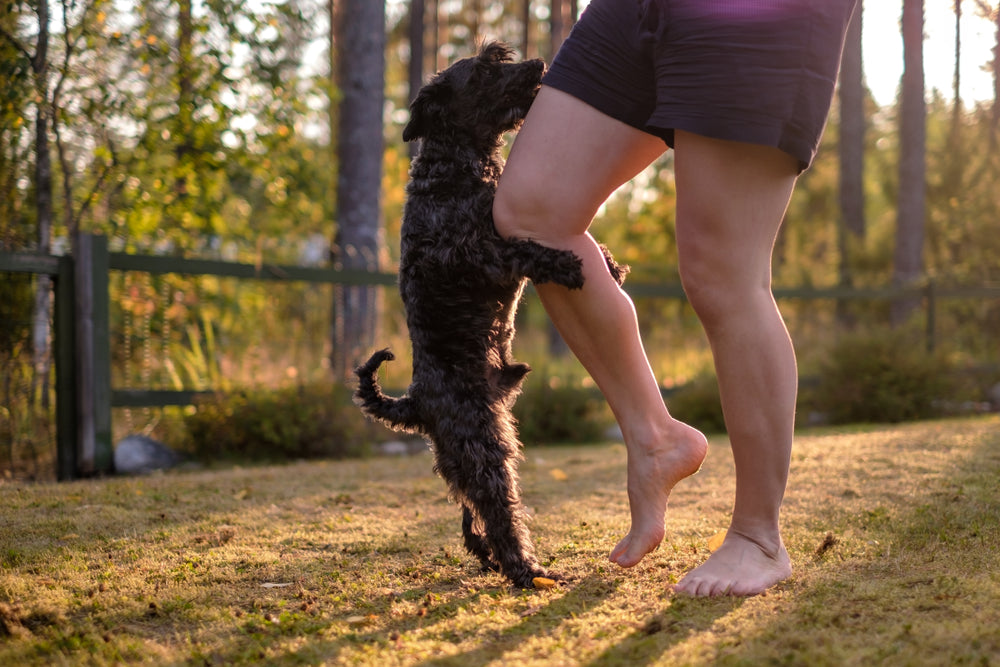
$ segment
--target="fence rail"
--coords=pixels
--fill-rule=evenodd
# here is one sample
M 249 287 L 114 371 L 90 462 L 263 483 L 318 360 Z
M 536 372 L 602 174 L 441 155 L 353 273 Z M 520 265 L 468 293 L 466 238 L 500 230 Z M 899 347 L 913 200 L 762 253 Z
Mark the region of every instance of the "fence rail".
M 398 278 L 392 273 L 265 264 L 251 264 L 109 252 L 106 238 L 96 235 L 81 235 L 76 257 L 0 252 L 0 272 L 46 274 L 52 277 L 54 288 L 54 361 L 56 376 L 57 477 L 61 480 L 114 472 L 111 433 L 111 407 L 142 407 L 188 405 L 205 392 L 193 390 L 112 389 L 111 382 L 109 271 L 218 276 L 253 280 L 298 281 L 323 284 L 392 286 Z M 923 297 L 925 305 L 928 348 L 934 347 L 937 300 L 949 298 L 978 299 L 1000 299 L 1000 286 L 941 286 L 930 280 L 921 286 L 860 288 L 775 288 L 776 299 L 845 300 L 891 300 L 903 297 Z M 683 289 L 677 284 L 627 283 L 626 290 L 633 298 L 685 299 Z

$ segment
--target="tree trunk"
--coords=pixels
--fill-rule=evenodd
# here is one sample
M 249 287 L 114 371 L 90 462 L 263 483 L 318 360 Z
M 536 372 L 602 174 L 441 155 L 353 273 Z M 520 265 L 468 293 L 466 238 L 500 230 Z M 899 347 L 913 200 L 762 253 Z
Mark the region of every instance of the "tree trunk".
M 177 128 L 179 136 L 175 138 L 176 144 L 175 153 L 179 167 L 193 150 L 192 138 L 194 102 L 194 87 L 192 74 L 193 60 L 193 31 L 192 0 L 178 0 L 178 29 L 177 44 L 178 60 L 176 64 L 177 70 L 178 99 Z M 175 188 L 179 196 L 183 196 L 187 190 L 184 175 L 179 175 L 176 180 Z
M 850 265 L 850 236 L 863 240 L 866 226 L 863 169 L 863 163 L 866 123 L 864 111 L 865 94 L 862 61 L 862 8 L 859 4 L 848 27 L 842 60 L 839 83 L 840 137 L 839 145 L 840 175 L 839 189 L 840 223 L 838 229 L 839 259 L 839 284 L 847 288 L 853 284 Z M 847 301 L 839 300 L 837 304 L 837 320 L 846 325 L 851 324 Z
M 961 94 L 961 53 L 962 49 L 961 32 L 962 0 L 954 0 L 954 13 L 955 17 L 954 30 L 954 59 L 953 82 L 952 132 L 953 133 L 957 132 L 960 124 L 962 107 Z
M 36 153 L 35 176 L 37 220 L 37 253 L 48 254 L 51 248 L 51 233 L 53 220 L 51 154 L 49 140 L 49 124 L 50 116 L 48 75 L 49 9 L 47 0 L 36 3 L 39 29 L 32 64 L 36 97 L 35 148 Z M 40 274 L 37 278 L 33 315 L 32 336 L 34 372 L 31 391 L 33 400 L 40 400 L 44 407 L 48 406 L 48 377 L 51 366 L 49 321 L 51 282 L 47 275 Z
M 990 150 L 996 150 L 998 141 L 998 131 L 1000 131 L 1000 3 L 994 13 L 996 27 L 995 34 L 995 43 L 993 49 L 992 73 L 993 81 L 993 96 L 992 123 L 990 139 Z
M 445 68 L 447 64 L 443 56 L 442 47 L 447 41 L 447 22 L 442 22 L 442 9 L 440 0 L 435 0 L 435 9 L 433 17 L 434 47 L 433 57 L 434 71 L 439 71 Z
M 923 275 L 923 252 L 925 225 L 925 200 L 926 180 L 925 176 L 926 110 L 924 95 L 923 54 L 923 31 L 924 21 L 923 0 L 903 0 L 902 28 L 904 45 L 904 70 L 902 78 L 900 109 L 900 130 L 899 189 L 893 275 L 893 283 L 900 287 L 914 286 Z M 904 323 L 918 306 L 920 301 L 918 295 L 896 298 L 891 307 L 891 321 L 895 326 Z
M 564 24 L 563 17 L 563 0 L 550 0 L 550 38 L 548 60 L 551 62 L 562 43 L 564 36 L 563 28 Z
M 524 59 L 529 59 L 530 43 L 531 27 L 531 0 L 523 0 L 522 7 L 522 54 Z
M 408 73 L 409 101 L 413 101 L 423 84 L 424 38 L 424 18 L 425 11 L 424 0 L 411 0 L 409 22 L 409 32 L 410 56 Z M 418 146 L 418 142 L 411 142 L 408 147 L 409 154 L 411 159 L 415 156 Z
M 383 146 L 385 3 L 368 0 L 341 0 L 337 35 L 339 84 L 342 96 L 339 111 L 338 143 L 337 230 L 333 248 L 335 266 L 348 270 L 378 271 L 381 240 L 381 189 Z M 338 286 L 335 290 L 333 344 L 331 354 L 331 367 L 338 378 L 349 380 L 353 369 L 375 343 L 377 324 L 377 288 L 369 286 Z

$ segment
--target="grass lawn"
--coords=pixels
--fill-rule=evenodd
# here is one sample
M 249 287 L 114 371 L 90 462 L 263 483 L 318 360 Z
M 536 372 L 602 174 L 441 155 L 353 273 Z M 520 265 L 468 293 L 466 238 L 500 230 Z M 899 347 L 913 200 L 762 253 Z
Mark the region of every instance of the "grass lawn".
M 782 523 L 795 575 L 765 595 L 747 599 L 673 597 L 669 585 L 709 554 L 709 541 L 726 527 L 734 485 L 727 440 L 715 438 L 703 471 L 674 489 L 664 545 L 631 571 L 607 563 L 606 555 L 628 528 L 624 446 L 529 447 L 522 469 L 523 495 L 534 511 L 533 534 L 541 557 L 570 580 L 551 590 L 514 591 L 496 574 L 483 574 L 461 548 L 459 511 L 447 499 L 443 482 L 432 474 L 430 456 L 194 471 L 148 477 L 53 484 L 0 483 L 0 665 L 208 664 L 481 665 L 685 665 L 689 664 L 904 665 L 1000 664 L 1000 416 L 902 425 L 802 432 L 796 443 Z

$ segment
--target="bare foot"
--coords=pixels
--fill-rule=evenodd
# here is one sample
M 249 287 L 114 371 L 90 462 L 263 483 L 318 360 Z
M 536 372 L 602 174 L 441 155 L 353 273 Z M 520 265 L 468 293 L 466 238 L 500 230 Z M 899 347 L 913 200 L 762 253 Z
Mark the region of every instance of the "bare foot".
M 678 421 L 679 431 L 672 439 L 650 450 L 642 452 L 630 450 L 628 456 L 627 471 L 628 479 L 627 483 L 631 517 L 630 531 L 611 552 L 609 559 L 624 568 L 633 567 L 648 553 L 656 549 L 663 540 L 665 533 L 664 524 L 666 508 L 669 495 L 676 483 L 698 471 L 707 453 L 707 440 L 701 432 Z
M 784 545 L 779 542 L 778 553 L 768 553 L 759 543 L 739 534 L 729 530 L 722 545 L 711 555 L 707 561 L 687 574 L 674 588 L 674 592 L 701 597 L 725 595 L 742 596 L 757 595 L 790 576 L 792 571 L 789 557 Z

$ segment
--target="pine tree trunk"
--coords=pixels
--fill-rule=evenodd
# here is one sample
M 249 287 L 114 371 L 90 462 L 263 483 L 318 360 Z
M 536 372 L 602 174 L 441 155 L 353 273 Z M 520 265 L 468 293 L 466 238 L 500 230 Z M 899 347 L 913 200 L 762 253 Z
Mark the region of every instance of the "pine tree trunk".
M 839 256 L 839 285 L 846 287 L 853 285 L 850 264 L 850 237 L 860 239 L 864 237 L 866 228 L 863 177 L 863 162 L 866 125 L 864 111 L 864 83 L 862 61 L 862 8 L 859 4 L 848 28 L 842 60 L 839 83 L 840 131 L 839 151 L 840 167 L 839 200 L 841 217 L 838 232 Z M 837 303 L 837 320 L 845 325 L 850 325 L 849 302 L 840 299 Z
M 37 220 L 37 253 L 48 254 L 51 248 L 51 233 L 53 220 L 51 154 L 49 140 L 49 126 L 50 116 L 48 74 L 49 9 L 47 0 L 41 0 L 37 5 L 39 29 L 32 65 L 36 97 L 35 146 L 36 153 L 35 176 Z M 43 407 L 48 407 L 48 377 L 51 366 L 49 321 L 51 281 L 47 275 L 38 275 L 36 285 L 32 330 L 32 342 L 34 371 L 31 391 L 33 400 L 39 400 Z
M 408 73 L 409 97 L 410 103 L 415 98 L 423 84 L 424 68 L 424 45 L 425 9 L 424 0 L 411 0 L 410 9 L 409 39 L 410 47 L 410 57 Z M 418 146 L 417 142 L 411 142 L 408 147 L 409 154 L 411 159 L 415 156 Z
M 995 43 L 993 49 L 992 73 L 993 79 L 993 88 L 992 129 L 990 141 L 990 146 L 991 150 L 996 150 L 998 141 L 998 132 L 1000 132 L 1000 4 L 994 13 L 996 26 L 995 35 Z
M 333 246 L 335 266 L 347 270 L 379 271 L 381 239 L 381 188 L 383 149 L 383 132 L 385 21 L 385 3 L 368 0 L 341 0 L 337 35 L 338 57 L 338 77 L 342 96 L 339 111 L 338 143 L 337 230 Z M 333 343 L 331 365 L 337 378 L 350 380 L 353 369 L 375 344 L 378 317 L 377 288 L 369 286 L 338 286 L 335 290 Z
M 925 230 L 925 202 L 926 180 L 925 174 L 926 112 L 923 66 L 923 33 L 924 21 L 923 0 L 904 0 L 902 25 L 904 46 L 904 71 L 902 79 L 900 107 L 900 150 L 897 224 L 893 273 L 893 283 L 900 287 L 914 286 L 923 275 L 923 250 Z M 920 304 L 918 295 L 896 298 L 891 307 L 891 322 L 895 325 L 903 324 Z

